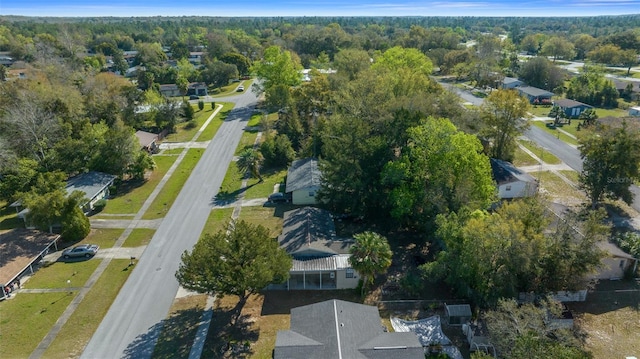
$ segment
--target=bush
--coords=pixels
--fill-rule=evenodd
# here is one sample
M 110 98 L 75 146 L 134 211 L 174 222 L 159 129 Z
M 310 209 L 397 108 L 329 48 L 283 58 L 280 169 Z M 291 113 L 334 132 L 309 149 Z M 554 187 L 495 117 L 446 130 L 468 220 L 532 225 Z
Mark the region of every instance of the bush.
M 211 109 L 214 110 L 215 110 L 216 106 L 216 103 L 215 102 L 211 102 Z
M 204 108 L 204 102 L 201 100 L 199 100 L 198 103 L 198 107 L 201 112 Z
M 107 202 L 105 199 L 101 199 L 95 202 L 93 207 L 95 212 L 101 212 L 106 206 Z
M 189 120 L 185 125 L 184 129 L 189 130 L 194 128 L 198 125 L 197 124 L 195 120 Z

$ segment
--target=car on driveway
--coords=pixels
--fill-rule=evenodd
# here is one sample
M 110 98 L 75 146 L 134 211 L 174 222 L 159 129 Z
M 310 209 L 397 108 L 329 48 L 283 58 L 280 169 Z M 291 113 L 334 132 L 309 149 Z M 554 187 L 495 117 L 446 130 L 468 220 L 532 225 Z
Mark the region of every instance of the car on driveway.
M 244 91 L 244 87 L 245 86 L 242 85 L 238 86 L 238 87 L 236 91 L 238 92 L 242 92 Z
M 279 192 L 278 192 L 271 194 L 268 198 L 268 202 L 273 203 L 284 203 L 289 202 L 289 199 L 285 193 Z
M 198 100 L 200 99 L 199 96 L 195 95 L 190 95 L 189 98 L 191 100 Z
M 94 256 L 97 252 L 100 246 L 91 244 L 84 244 L 73 247 L 74 248 L 69 248 L 63 251 L 62 257 L 66 259 L 83 257 L 88 258 Z

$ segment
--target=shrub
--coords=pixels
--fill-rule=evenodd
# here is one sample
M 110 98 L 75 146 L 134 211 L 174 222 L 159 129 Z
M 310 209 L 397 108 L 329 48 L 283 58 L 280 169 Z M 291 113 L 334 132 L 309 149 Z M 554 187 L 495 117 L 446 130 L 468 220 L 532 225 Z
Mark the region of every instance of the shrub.
M 198 107 L 201 112 L 204 108 L 204 103 L 201 99 L 199 102 L 198 100 Z
M 184 128 L 187 130 L 189 130 L 194 128 L 198 125 L 197 124 L 195 120 L 191 120 L 186 123 Z
M 214 110 L 215 110 L 216 104 L 215 102 L 211 102 L 211 109 Z
M 105 207 L 107 203 L 108 202 L 104 199 L 100 199 L 94 203 L 94 211 L 97 212 L 101 212 Z

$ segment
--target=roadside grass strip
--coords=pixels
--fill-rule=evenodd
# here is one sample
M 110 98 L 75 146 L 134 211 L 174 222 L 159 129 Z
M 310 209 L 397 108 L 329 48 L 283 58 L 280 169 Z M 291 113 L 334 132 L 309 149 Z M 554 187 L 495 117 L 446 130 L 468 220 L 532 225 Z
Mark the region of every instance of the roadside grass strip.
M 235 104 L 226 102 L 224 103 L 216 103 L 216 105 L 223 105 L 222 109 L 221 109 L 203 131 L 197 139 L 198 142 L 203 142 L 207 141 L 212 140 L 216 133 L 231 111 L 234 108 Z
M 95 332 L 121 288 L 124 284 L 134 267 L 129 266 L 130 261 L 125 259 L 113 259 L 63 327 L 44 354 L 43 358 L 61 358 L 78 357 Z
M 540 147 L 536 144 L 531 141 L 525 140 L 518 141 L 526 148 L 533 153 L 545 163 L 548 164 L 559 164 L 563 162 L 550 152 Z
M 153 229 L 137 228 L 132 230 L 131 234 L 129 235 L 123 244 L 123 247 L 131 247 L 133 248 L 142 246 L 148 244 L 151 240 L 156 231 Z
M 222 230 L 224 230 L 225 226 L 230 220 L 233 212 L 233 208 L 222 208 L 212 210 L 209 216 L 202 232 L 200 238 L 204 237 L 207 234 L 214 234 Z
M 156 164 L 156 169 L 150 175 L 146 181 L 133 184 L 128 188 L 126 183 L 121 186 L 114 198 L 108 200 L 105 209 L 100 213 L 107 214 L 129 214 L 138 212 L 146 200 L 178 157 L 170 156 L 155 155 L 153 158 Z
M 259 183 L 258 179 L 253 178 L 249 179 L 247 189 L 245 192 L 245 199 L 266 198 L 273 193 L 276 184 L 281 184 L 280 190 L 281 192 L 285 185 L 284 181 L 287 174 L 287 168 L 283 169 L 267 169 L 263 172 L 261 174 L 263 178 L 263 182 Z
M 188 149 L 187 154 L 166 183 L 142 218 L 145 219 L 157 219 L 165 216 L 196 165 L 202 156 L 205 149 L 196 148 Z

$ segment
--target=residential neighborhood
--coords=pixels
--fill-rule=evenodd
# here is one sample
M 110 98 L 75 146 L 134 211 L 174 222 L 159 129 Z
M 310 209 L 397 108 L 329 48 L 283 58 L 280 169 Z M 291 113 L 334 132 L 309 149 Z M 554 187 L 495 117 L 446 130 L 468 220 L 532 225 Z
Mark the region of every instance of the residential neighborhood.
M 0 14 L 0 278 L 1 358 L 570 358 L 640 358 L 640 48 L 639 15 L 595 18 L 513 17 L 222 17 L 192 16 L 52 18 Z

